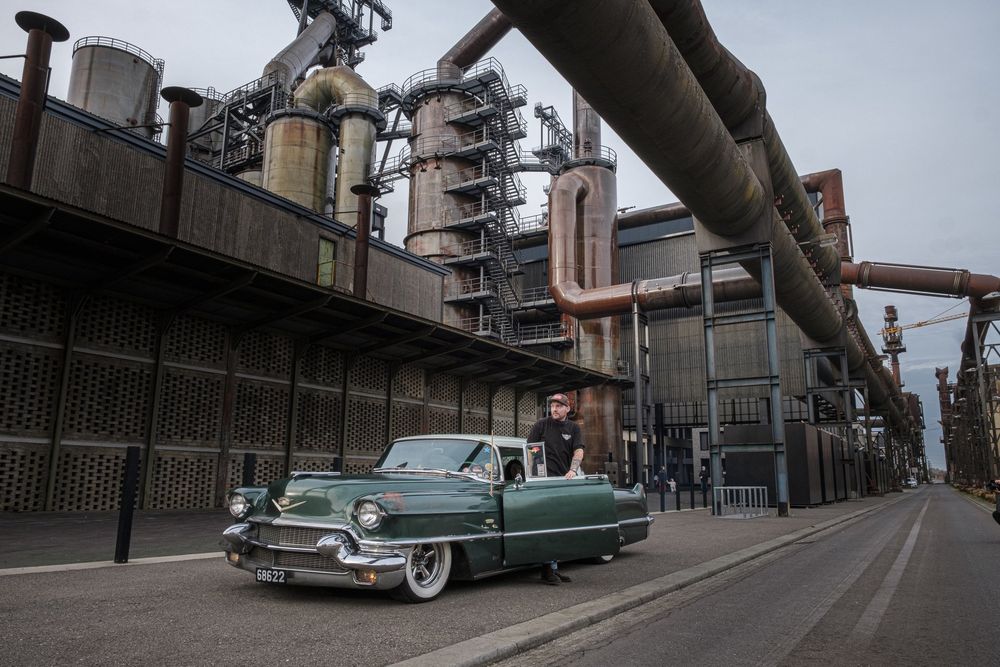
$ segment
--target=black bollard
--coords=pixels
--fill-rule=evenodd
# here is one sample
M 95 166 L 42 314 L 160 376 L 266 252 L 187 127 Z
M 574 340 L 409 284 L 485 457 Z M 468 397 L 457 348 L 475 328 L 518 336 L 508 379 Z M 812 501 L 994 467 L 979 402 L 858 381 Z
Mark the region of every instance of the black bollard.
M 690 488 L 690 508 L 694 510 L 695 504 L 695 491 L 694 486 L 692 481 Z
M 664 487 L 661 483 L 660 490 L 660 511 L 665 513 L 666 509 L 666 492 Z
M 242 479 L 242 486 L 246 487 L 255 485 L 256 473 L 255 474 L 256 462 L 256 454 L 248 452 L 244 456 L 244 461 Z
M 676 505 L 676 510 L 679 511 L 681 510 L 680 491 L 679 485 L 674 490 Z
M 702 489 L 702 496 L 703 508 L 707 508 L 707 489 Z
M 127 448 L 124 466 L 117 535 L 114 559 L 114 563 L 128 563 L 132 525 L 140 465 L 140 449 L 136 446 L 131 446 Z

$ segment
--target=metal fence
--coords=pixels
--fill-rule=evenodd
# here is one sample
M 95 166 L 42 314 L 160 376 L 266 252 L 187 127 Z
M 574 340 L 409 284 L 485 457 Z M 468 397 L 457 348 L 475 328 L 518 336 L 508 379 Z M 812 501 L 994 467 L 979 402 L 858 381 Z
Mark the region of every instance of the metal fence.
M 767 486 L 724 486 L 713 488 L 713 499 L 716 516 L 727 518 L 751 518 L 769 515 Z

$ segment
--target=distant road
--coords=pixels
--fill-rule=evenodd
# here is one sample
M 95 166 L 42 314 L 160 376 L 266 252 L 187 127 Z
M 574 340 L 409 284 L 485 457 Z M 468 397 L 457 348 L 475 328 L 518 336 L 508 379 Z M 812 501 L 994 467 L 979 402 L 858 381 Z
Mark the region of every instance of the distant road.
M 999 665 L 1000 656 L 1000 529 L 988 511 L 946 485 L 924 486 L 888 508 L 808 538 L 748 564 L 510 660 L 508 664 L 601 665 L 852 665 L 938 664 Z

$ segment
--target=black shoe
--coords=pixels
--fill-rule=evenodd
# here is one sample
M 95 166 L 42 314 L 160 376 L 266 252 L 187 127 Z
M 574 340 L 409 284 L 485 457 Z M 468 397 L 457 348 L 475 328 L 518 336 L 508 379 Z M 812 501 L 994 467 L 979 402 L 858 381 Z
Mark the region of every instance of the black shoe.
M 562 581 L 562 577 L 548 565 L 543 565 L 541 573 L 541 579 L 543 583 L 550 585 L 559 585 Z
M 562 582 L 568 583 L 572 581 L 571 577 L 563 574 L 558 570 L 553 570 L 553 572 L 558 579 Z

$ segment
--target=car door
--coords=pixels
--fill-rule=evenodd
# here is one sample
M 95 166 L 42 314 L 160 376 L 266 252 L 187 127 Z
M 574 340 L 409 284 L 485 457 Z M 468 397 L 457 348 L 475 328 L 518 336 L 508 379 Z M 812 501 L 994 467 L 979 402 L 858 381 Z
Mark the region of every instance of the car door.
M 568 480 L 561 478 L 546 478 L 532 479 L 519 486 L 512 484 L 505 488 L 502 503 L 504 535 L 504 563 L 506 567 L 557 560 L 568 560 L 593 556 L 616 554 L 619 549 L 618 525 L 612 486 L 607 480 L 595 477 L 588 479 Z

